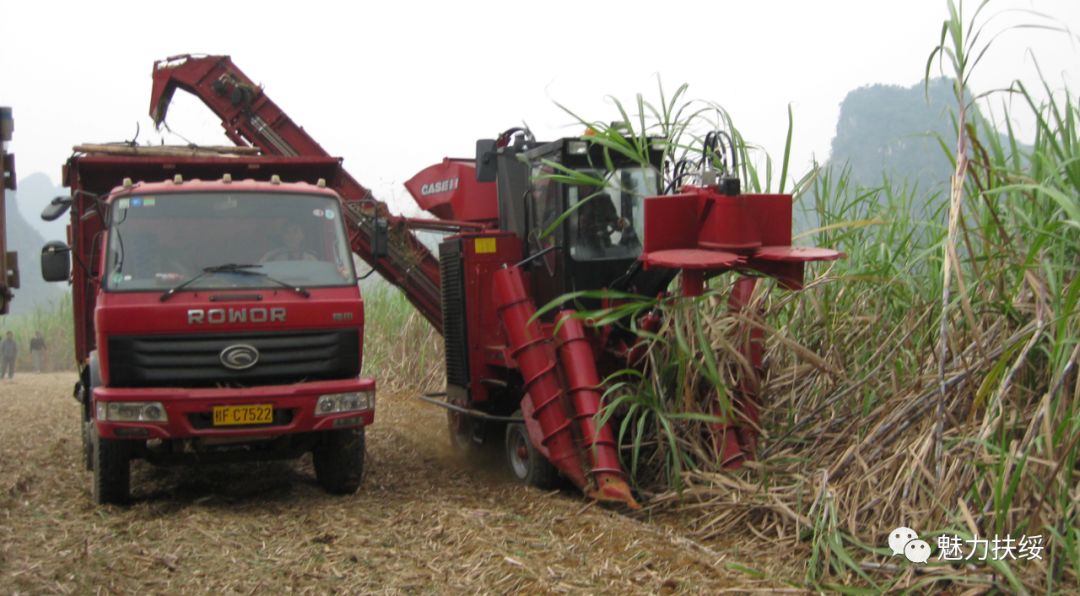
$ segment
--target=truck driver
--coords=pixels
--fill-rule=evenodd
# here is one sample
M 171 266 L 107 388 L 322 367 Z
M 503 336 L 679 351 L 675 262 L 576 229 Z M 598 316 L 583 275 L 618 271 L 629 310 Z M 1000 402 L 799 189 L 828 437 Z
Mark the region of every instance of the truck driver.
M 303 248 L 305 236 L 302 226 L 295 222 L 287 222 L 284 227 L 281 236 L 283 246 L 269 251 L 260 259 L 260 263 L 276 261 L 314 261 L 318 260 L 317 256 L 310 251 Z

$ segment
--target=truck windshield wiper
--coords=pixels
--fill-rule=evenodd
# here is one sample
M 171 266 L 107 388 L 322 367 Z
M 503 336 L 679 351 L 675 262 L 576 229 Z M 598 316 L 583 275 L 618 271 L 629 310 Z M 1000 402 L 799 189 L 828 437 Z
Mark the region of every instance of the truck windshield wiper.
M 260 276 L 273 283 L 291 290 L 306 298 L 310 298 L 310 293 L 302 287 L 293 285 L 277 279 L 263 272 L 249 270 L 256 268 L 261 268 L 262 264 L 243 264 L 229 263 L 222 265 L 207 267 L 197 274 L 163 293 L 160 297 L 160 301 L 164 302 L 196 281 L 210 274 L 225 273 Z

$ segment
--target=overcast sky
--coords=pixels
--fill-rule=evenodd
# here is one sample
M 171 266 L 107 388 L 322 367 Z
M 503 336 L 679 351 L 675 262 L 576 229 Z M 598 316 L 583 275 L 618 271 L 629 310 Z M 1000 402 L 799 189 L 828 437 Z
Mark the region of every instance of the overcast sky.
M 581 128 L 554 104 L 556 100 L 590 119 L 609 121 L 618 118 L 606 95 L 632 103 L 635 92 L 655 101 L 658 73 L 669 92 L 688 82 L 690 97 L 718 102 L 729 110 L 747 138 L 780 155 L 786 131 L 788 105 L 793 106 L 795 122 L 794 172 L 803 173 L 813 158 L 826 160 L 841 100 L 852 88 L 877 83 L 908 86 L 920 81 L 947 12 L 946 0 L 805 0 L 602 2 L 344 2 L 304 1 L 66 2 L 6 0 L 0 14 L 0 104 L 14 108 L 16 132 L 9 150 L 16 154 L 20 178 L 41 170 L 59 183 L 60 168 L 76 143 L 130 140 L 141 125 L 140 141 L 159 139 L 147 114 L 154 60 L 185 53 L 227 54 L 330 153 L 343 157 L 350 173 L 381 196 L 402 205 L 409 200 L 401 184 L 414 173 L 445 156 L 470 156 L 474 141 L 525 121 L 541 139 L 581 134 Z M 1053 87 L 1080 89 L 1080 49 L 1064 35 L 1029 30 L 1009 32 L 996 43 L 972 81 L 977 92 L 1006 85 L 1014 78 L 1033 76 L 1033 51 Z M 178 92 L 168 118 L 171 128 L 193 142 L 227 145 L 218 120 L 194 97 Z M 1046 13 L 1080 31 L 1080 0 L 993 0 L 989 12 L 1020 8 Z M 1002 25 L 1037 20 L 1028 15 L 1007 12 L 995 20 Z M 165 133 L 167 144 L 185 140 Z

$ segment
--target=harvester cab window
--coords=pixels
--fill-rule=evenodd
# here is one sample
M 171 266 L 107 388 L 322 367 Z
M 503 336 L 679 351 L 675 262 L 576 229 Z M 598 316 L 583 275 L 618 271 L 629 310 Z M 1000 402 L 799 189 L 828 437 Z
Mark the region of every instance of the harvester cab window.
M 568 203 L 573 212 L 569 219 L 570 255 L 573 259 L 580 261 L 636 258 L 641 252 L 640 236 L 643 229 L 643 211 L 642 206 L 644 197 L 657 194 L 657 179 L 655 170 L 634 167 L 616 169 L 608 178 L 604 186 L 574 185 L 568 187 Z M 598 172 L 589 172 L 594 175 L 604 175 Z
M 549 230 L 563 210 L 560 191 L 562 185 L 547 176 L 555 172 L 549 165 L 534 166 L 531 177 L 532 183 L 530 191 L 528 245 L 529 251 L 540 251 L 561 243 L 561 231 L 557 228 Z M 542 259 L 549 274 L 554 274 L 556 256 L 554 252 L 550 252 Z
M 224 193 L 210 192 L 177 193 L 117 199 L 112 205 L 113 217 L 108 240 L 105 286 L 110 291 L 166 290 L 191 279 L 190 290 L 239 288 L 274 289 L 281 287 L 275 280 L 299 287 L 329 287 L 355 285 L 355 273 L 337 199 L 323 195 L 247 192 Z M 247 265 L 244 271 L 221 267 L 226 265 Z

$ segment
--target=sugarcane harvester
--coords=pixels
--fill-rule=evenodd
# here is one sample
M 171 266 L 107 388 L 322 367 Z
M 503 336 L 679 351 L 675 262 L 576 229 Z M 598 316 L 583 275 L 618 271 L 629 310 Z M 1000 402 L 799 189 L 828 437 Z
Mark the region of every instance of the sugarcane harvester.
M 547 488 L 562 475 L 592 498 L 636 507 L 610 424 L 599 424 L 603 404 L 601 378 L 628 366 L 641 368 L 639 339 L 620 325 L 585 326 L 572 309 L 536 311 L 567 293 L 606 289 L 649 297 L 665 295 L 677 277 L 683 297 L 701 295 L 707 279 L 728 271 L 737 274 L 727 308 L 744 315 L 738 333 L 740 350 L 750 366 L 736 387 L 733 412 L 719 412 L 712 427 L 717 455 L 728 468 L 753 458 L 758 434 L 757 372 L 762 366 L 762 333 L 750 300 L 760 276 L 775 277 L 784 288 L 801 289 L 805 262 L 837 259 L 841 252 L 791 246 L 791 195 L 742 193 L 737 179 L 704 171 L 694 185 L 673 184 L 662 196 L 663 146 L 652 144 L 641 162 L 631 160 L 583 137 L 538 143 L 527 130 L 510 129 L 495 139 L 479 140 L 474 158 L 445 160 L 423 170 L 405 184 L 409 193 L 435 220 L 394 216 L 348 175 L 332 184 L 349 206 L 353 251 L 399 288 L 444 338 L 447 387 L 442 399 L 430 399 L 447 408 L 452 441 L 464 450 L 501 435 L 512 473 L 526 483 Z M 221 117 L 228 136 L 239 145 L 254 145 L 267 154 L 323 156 L 327 153 L 224 56 L 180 56 L 155 64 L 151 114 L 160 124 L 176 87 L 192 92 Z M 419 229 L 447 231 L 436 258 L 412 233 Z M 604 181 L 594 185 L 571 184 L 567 169 Z M 657 330 L 661 324 L 655 310 L 637 322 L 639 328 Z M 601 304 L 584 298 L 587 307 Z
M 637 162 L 585 137 L 538 143 L 524 130 L 509 130 L 497 139 L 479 141 L 472 165 L 481 188 L 461 193 L 462 160 L 447 160 L 423 171 L 405 185 L 421 206 L 441 218 L 460 219 L 481 216 L 486 227 L 449 236 L 440 246 L 442 302 L 447 365 L 447 403 L 452 407 L 451 430 L 462 445 L 490 436 L 484 425 L 509 419 L 505 434 L 507 457 L 518 478 L 544 487 L 559 473 L 596 499 L 634 505 L 610 426 L 598 426 L 603 390 L 600 379 L 627 367 L 641 368 L 640 339 L 625 325 L 585 326 L 573 309 L 544 309 L 538 318 L 536 309 L 571 294 L 588 308 L 604 307 L 602 293 L 582 294 L 596 289 L 649 297 L 665 294 L 678 276 L 683 297 L 701 295 L 707 278 L 731 270 L 739 275 L 728 303 L 732 311 L 748 310 L 757 280 L 762 275 L 776 277 L 785 288 L 801 289 L 805 262 L 840 258 L 839 251 L 791 246 L 791 195 L 741 194 L 738 180 L 706 171 L 699 186 L 682 185 L 677 194 L 660 195 L 663 150 L 659 140 Z M 753 458 L 758 434 L 757 375 L 762 363 L 761 327 L 750 323 L 755 313 L 747 312 L 739 333 L 742 354 L 753 370 L 737 386 L 733 414 L 718 411 L 713 429 L 718 458 L 729 468 Z M 637 327 L 655 331 L 661 325 L 656 311 L 643 315 Z M 569 172 L 585 175 L 595 182 L 581 184 Z

